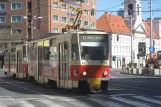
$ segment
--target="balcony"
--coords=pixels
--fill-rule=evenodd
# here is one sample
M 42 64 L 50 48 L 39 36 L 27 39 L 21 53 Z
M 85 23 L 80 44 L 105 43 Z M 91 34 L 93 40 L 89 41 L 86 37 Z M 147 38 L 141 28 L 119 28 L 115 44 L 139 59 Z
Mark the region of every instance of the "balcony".
M 3 24 L 4 25 L 0 24 L 0 28 L 11 28 L 11 25 Z
M 2 2 L 7 2 L 9 0 L 0 0 Z
M 8 12 L 2 11 L 0 11 L 0 15 L 6 15 L 7 13 Z

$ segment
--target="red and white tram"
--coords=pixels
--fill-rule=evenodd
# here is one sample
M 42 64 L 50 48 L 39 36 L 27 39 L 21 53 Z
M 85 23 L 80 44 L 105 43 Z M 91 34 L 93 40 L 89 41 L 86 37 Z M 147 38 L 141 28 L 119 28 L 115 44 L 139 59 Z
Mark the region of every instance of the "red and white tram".
M 71 89 L 74 88 L 79 88 L 82 90 L 98 90 L 102 89 L 104 91 L 108 91 L 108 83 L 110 76 L 110 37 L 107 33 L 98 31 L 83 31 L 70 34 L 49 34 L 44 37 L 40 36 L 40 37 L 31 41 L 26 45 L 23 44 L 23 46 L 28 47 L 28 51 L 24 52 L 17 50 L 23 50 L 21 46 L 16 46 L 16 48 L 11 49 L 11 58 L 9 58 L 10 62 L 10 66 L 9 72 L 15 75 L 15 77 L 23 77 L 27 76 L 27 78 L 31 80 L 35 80 L 40 83 L 44 84 L 48 84 L 55 88 L 58 87 Z M 15 63 L 12 64 L 12 59 Z M 17 67 L 19 69 L 14 69 Z M 21 68 L 19 68 L 21 64 Z M 28 65 L 28 69 L 26 68 Z M 19 73 L 23 72 L 23 74 Z
M 4 53 L 6 53 L 4 61 L 4 68 L 5 74 L 7 74 L 9 76 L 13 76 L 13 78 L 21 78 L 23 79 L 28 77 L 27 72 L 28 74 L 28 65 L 27 50 L 27 44 L 20 44 L 22 45 L 13 46 L 12 48 L 12 46 L 5 50 L 6 52 Z

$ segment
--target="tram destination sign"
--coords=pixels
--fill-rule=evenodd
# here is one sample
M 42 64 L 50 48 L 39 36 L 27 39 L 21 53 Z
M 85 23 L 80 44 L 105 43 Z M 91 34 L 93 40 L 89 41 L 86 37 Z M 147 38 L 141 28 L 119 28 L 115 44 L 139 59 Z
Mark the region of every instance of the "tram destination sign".
M 80 35 L 79 39 L 81 40 L 79 41 L 90 41 L 88 42 L 95 41 L 103 41 L 107 40 L 106 37 L 106 35 Z

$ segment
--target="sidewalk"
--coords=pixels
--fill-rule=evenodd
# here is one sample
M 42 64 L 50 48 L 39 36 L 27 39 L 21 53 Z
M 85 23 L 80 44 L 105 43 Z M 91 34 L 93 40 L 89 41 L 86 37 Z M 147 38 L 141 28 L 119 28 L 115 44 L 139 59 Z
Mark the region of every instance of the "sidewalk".
M 124 68 L 120 70 L 120 74 L 134 75 L 141 76 L 148 76 L 161 77 L 161 70 L 157 69 L 152 70 L 154 71 L 149 71 L 148 68 Z

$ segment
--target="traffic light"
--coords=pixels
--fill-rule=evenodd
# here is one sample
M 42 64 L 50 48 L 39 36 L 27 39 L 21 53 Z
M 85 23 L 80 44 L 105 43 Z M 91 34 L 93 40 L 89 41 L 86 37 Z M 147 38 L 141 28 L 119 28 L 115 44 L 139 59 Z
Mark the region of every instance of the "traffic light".
M 141 56 L 146 56 L 146 43 L 144 42 L 139 42 L 138 47 L 138 55 Z

